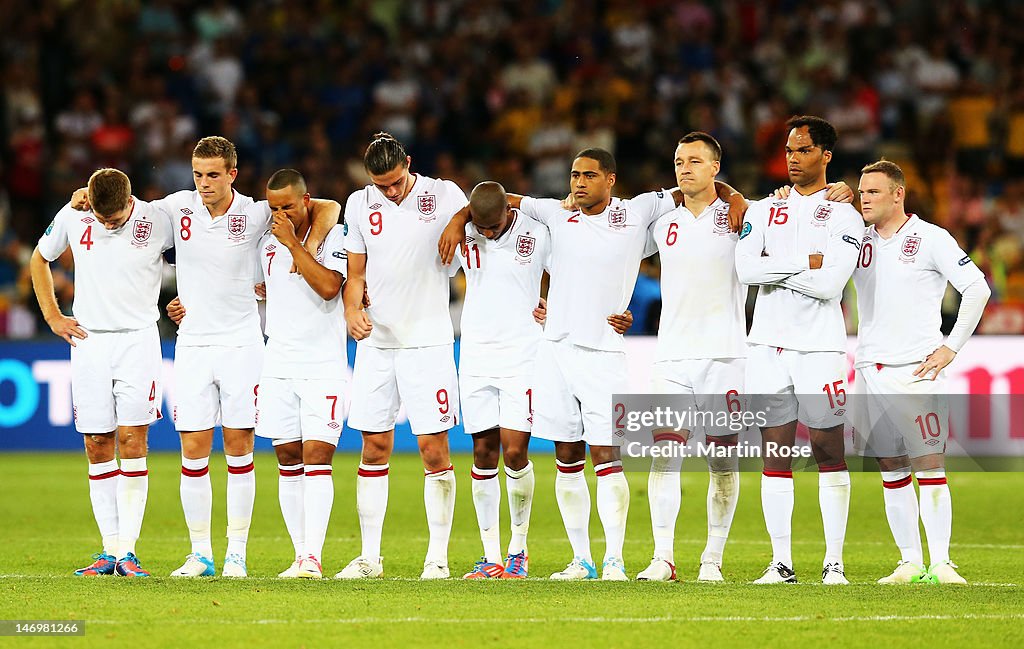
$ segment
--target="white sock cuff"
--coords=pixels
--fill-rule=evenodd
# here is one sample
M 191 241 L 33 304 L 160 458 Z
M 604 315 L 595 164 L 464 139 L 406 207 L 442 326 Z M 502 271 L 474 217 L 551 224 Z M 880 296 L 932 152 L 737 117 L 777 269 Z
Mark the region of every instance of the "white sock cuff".
M 306 478 L 309 478 L 321 476 L 325 476 L 330 477 L 332 474 L 332 465 L 329 464 L 325 465 L 304 465 L 304 474 Z
M 926 470 L 916 471 L 915 475 L 919 480 L 922 479 L 930 480 L 935 479 L 943 479 L 947 477 L 944 469 L 928 469 Z
M 357 475 L 360 477 L 374 478 L 375 477 L 387 477 L 389 473 L 389 464 L 387 463 L 380 465 L 373 465 L 362 463 L 358 465 Z
M 453 465 L 449 465 L 447 468 L 439 470 L 433 471 L 425 469 L 424 470 L 425 479 L 443 479 L 452 474 L 454 470 Z
M 560 474 L 569 474 L 581 472 L 584 470 L 586 460 L 584 459 L 577 462 L 568 463 L 564 463 L 556 459 L 556 468 Z
M 836 472 L 819 473 L 819 487 L 842 486 L 847 486 L 851 484 L 849 472 L 847 471 L 834 471 Z
M 471 477 L 475 480 L 485 480 L 497 477 L 499 471 L 498 468 L 488 469 L 482 469 L 473 464 L 471 472 Z
M 506 465 L 504 469 L 505 473 L 508 478 L 517 479 L 521 478 L 533 472 L 534 466 L 531 460 L 527 464 L 523 469 L 517 471 L 512 469 Z
M 792 493 L 794 490 L 794 480 L 790 477 L 770 476 L 762 475 L 761 483 L 762 489 L 772 493 Z
M 182 456 L 181 463 L 183 468 L 194 471 L 199 471 L 208 467 L 209 463 L 209 456 L 206 457 L 193 459 Z
M 623 469 L 621 460 L 614 460 L 612 461 L 600 464 L 594 466 L 594 470 L 597 477 L 600 478 L 622 473 Z
M 300 462 L 300 463 L 293 465 L 286 465 L 278 464 L 279 473 L 281 477 L 301 477 L 304 473 L 304 464 Z
M 95 464 L 90 463 L 88 467 L 88 475 L 93 478 L 106 477 L 114 477 L 119 470 L 116 458 L 109 461 Z
M 225 455 L 226 460 L 228 467 L 245 467 L 253 463 L 254 454 L 250 452 L 244 455 L 237 456 Z
M 910 477 L 911 473 L 910 468 L 903 468 L 893 471 L 880 471 L 883 482 L 890 483 L 905 480 Z
M 120 462 L 121 473 L 127 477 L 140 477 L 147 474 L 147 460 L 145 456 L 140 458 L 122 458 Z M 142 474 L 140 475 L 129 475 L 131 474 Z

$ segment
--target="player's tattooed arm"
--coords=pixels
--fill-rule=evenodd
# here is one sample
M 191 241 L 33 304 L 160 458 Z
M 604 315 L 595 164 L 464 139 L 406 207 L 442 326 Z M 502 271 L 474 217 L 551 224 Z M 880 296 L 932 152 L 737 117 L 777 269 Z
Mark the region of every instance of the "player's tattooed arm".
M 741 193 L 722 181 L 715 181 L 715 187 L 718 197 L 729 205 L 728 219 L 730 232 L 739 232 L 742 225 L 744 216 L 749 206 L 748 203 Z M 676 201 L 678 206 L 680 201 Z
M 627 309 L 623 314 L 615 314 L 608 316 L 607 321 L 610 326 L 614 329 L 617 334 L 624 334 L 629 330 L 633 323 L 633 317 L 631 311 Z
M 61 312 L 55 296 L 52 273 L 48 262 L 37 249 L 33 253 L 30 262 L 30 273 L 35 294 L 45 320 L 55 334 L 63 339 L 72 346 L 76 346 L 74 338 L 83 339 L 87 337 L 87 333 L 80 326 L 77 320 L 73 317 L 66 316 Z
M 366 284 L 365 277 L 367 257 L 365 253 L 356 253 L 349 251 L 347 255 L 347 267 L 346 280 L 343 287 L 343 300 L 345 308 L 345 317 L 349 335 L 355 340 L 362 340 L 370 335 L 373 326 L 364 309 L 364 301 L 366 294 Z
M 186 310 L 177 295 L 174 299 L 169 302 L 166 308 L 167 315 L 175 324 L 180 326 L 181 322 L 185 316 Z

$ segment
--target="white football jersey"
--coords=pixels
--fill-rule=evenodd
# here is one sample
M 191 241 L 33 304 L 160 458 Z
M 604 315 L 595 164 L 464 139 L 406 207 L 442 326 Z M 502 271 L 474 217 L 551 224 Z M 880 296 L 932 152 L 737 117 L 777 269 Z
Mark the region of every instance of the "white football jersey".
M 263 376 L 282 378 L 321 379 L 345 379 L 347 362 L 346 326 L 341 290 L 333 299 L 326 301 L 314 291 L 300 274 L 290 272 L 293 261 L 292 253 L 269 232 L 262 239 L 259 251 L 261 269 L 266 286 L 266 332 L 268 337 L 263 364 Z M 344 275 L 347 269 L 343 225 L 336 225 L 329 232 L 316 257 L 318 263 Z
M 249 197 L 234 192 L 232 203 L 224 215 L 212 217 L 197 191 L 183 190 L 153 203 L 170 217 L 175 243 L 175 259 L 178 295 L 187 312 L 177 331 L 177 346 L 242 346 L 261 343 L 263 339 L 254 288 L 258 266 L 257 251 L 261 239 L 269 228 L 270 212 L 266 201 L 255 202 Z
M 598 215 L 586 215 L 579 211 L 565 211 L 558 200 L 523 197 L 520 212 L 547 225 L 551 236 L 550 286 L 547 301 L 547 319 L 544 332 L 545 338 L 554 341 L 566 340 L 575 345 L 605 351 L 624 351 L 623 336 L 615 332 L 606 320 L 608 316 L 624 312 L 635 288 L 640 263 L 645 253 L 649 227 L 658 217 L 676 208 L 670 192 L 648 192 L 631 199 L 612 198 L 607 208 Z
M 856 287 L 859 319 L 858 344 L 855 356 L 858 367 L 874 363 L 897 365 L 922 361 L 944 342 L 941 330 L 941 303 L 948 282 L 961 292 L 978 279 L 983 278 L 983 274 L 950 234 L 941 227 L 924 221 L 912 214 L 907 222 L 888 240 L 881 238 L 872 225 L 864 233 L 861 253 L 853 278 Z
M 475 376 L 496 377 L 520 376 L 531 373 L 537 347 L 542 335 L 542 328 L 533 318 L 532 312 L 539 302 L 542 275 L 547 263 L 550 248 L 548 228 L 513 209 L 512 223 L 507 232 L 494 241 L 483 237 L 471 223 L 466 228 L 467 257 L 459 250 L 455 258 L 465 271 L 467 287 L 461 322 L 460 372 Z
M 660 253 L 662 306 L 658 335 L 657 360 L 741 358 L 746 356 L 746 339 L 745 306 L 747 288 L 738 281 L 735 265 L 735 250 L 739 235 L 729 230 L 728 217 L 729 205 L 720 199 L 716 199 L 697 216 L 683 205 L 660 217 L 651 227 L 651 235 Z
M 166 217 L 149 203 L 133 197 L 134 203 L 131 215 L 124 225 L 116 230 L 107 230 L 90 211 L 78 211 L 68 205 L 59 211 L 38 242 L 38 250 L 46 261 L 55 261 L 70 245 L 74 259 L 74 278 L 75 294 L 72 312 L 82 327 L 91 331 L 116 331 L 137 330 L 152 326 L 159 318 L 158 302 L 163 264 L 162 253 L 174 244 Z
M 438 252 L 438 240 L 453 215 L 469 203 L 464 193 L 454 182 L 415 175 L 415 185 L 399 206 L 389 200 L 372 184 L 354 193 L 347 200 L 344 217 L 348 228 L 345 244 L 347 252 L 366 254 L 366 284 L 371 306 L 365 310 L 374 326 L 370 335 L 361 343 L 380 348 L 406 348 L 450 344 L 454 339 L 449 303 L 449 268 L 442 264 Z
M 805 197 L 794 189 L 787 199 L 776 200 L 770 197 L 754 203 L 749 207 L 736 249 L 736 267 L 740 282 L 759 286 L 752 324 L 748 338 L 749 342 L 799 351 L 846 351 L 845 323 L 840 303 L 843 291 L 857 262 L 864 228 L 861 216 L 850 204 L 826 201 L 824 189 Z M 808 256 L 815 253 L 824 255 L 822 269 L 809 270 Z

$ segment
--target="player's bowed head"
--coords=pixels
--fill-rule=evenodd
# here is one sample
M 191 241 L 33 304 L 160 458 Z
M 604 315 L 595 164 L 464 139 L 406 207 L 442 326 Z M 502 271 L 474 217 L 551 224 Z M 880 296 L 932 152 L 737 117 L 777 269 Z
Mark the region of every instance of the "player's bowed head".
M 497 239 L 507 230 L 511 221 L 512 208 L 509 203 L 507 194 L 502 184 L 492 181 L 485 181 L 478 184 L 471 192 L 469 204 L 472 222 L 479 233 L 488 239 Z

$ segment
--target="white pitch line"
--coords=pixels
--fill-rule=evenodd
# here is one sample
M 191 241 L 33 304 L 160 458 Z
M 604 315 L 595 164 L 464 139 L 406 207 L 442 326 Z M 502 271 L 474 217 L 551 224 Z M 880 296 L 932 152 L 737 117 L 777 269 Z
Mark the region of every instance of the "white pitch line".
M 748 622 L 754 623 L 775 622 L 814 622 L 818 623 L 839 622 L 898 622 L 972 620 L 1024 620 L 1023 614 L 973 614 L 877 615 L 829 617 L 807 616 L 660 616 L 638 617 L 545 617 L 517 618 L 518 623 L 592 623 L 615 624 L 669 623 L 725 623 Z M 353 625 L 368 624 L 418 623 L 441 624 L 493 624 L 493 618 L 445 618 L 416 616 L 412 617 L 377 617 L 318 619 L 276 619 L 234 620 L 221 618 L 205 620 L 184 618 L 167 619 L 166 623 L 195 625 L 212 624 L 252 625 L 331 624 Z M 87 624 L 124 625 L 137 623 L 129 620 L 90 620 Z

